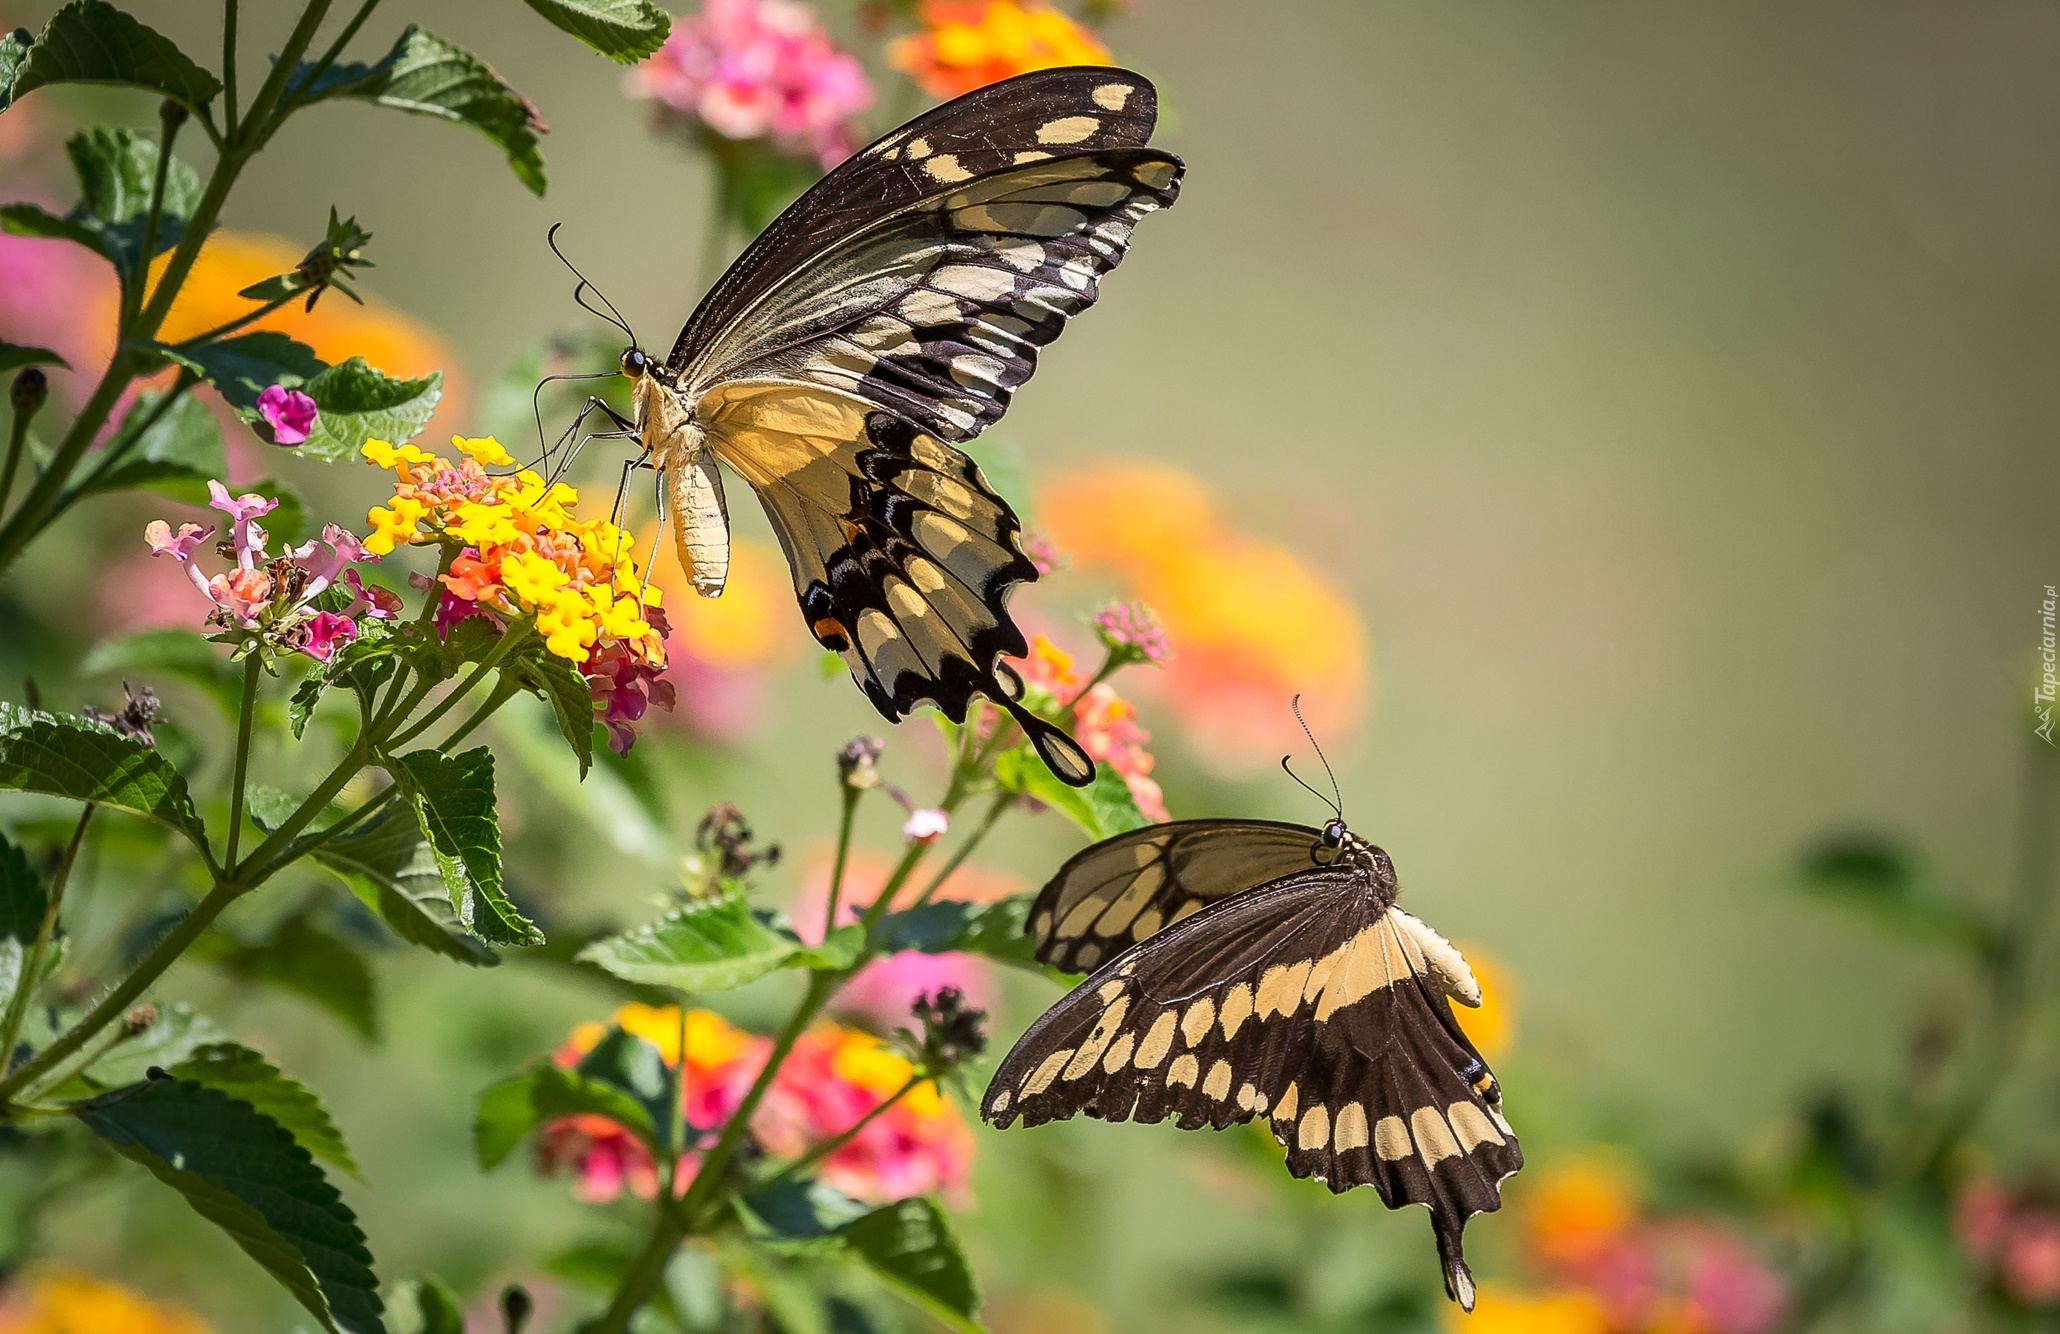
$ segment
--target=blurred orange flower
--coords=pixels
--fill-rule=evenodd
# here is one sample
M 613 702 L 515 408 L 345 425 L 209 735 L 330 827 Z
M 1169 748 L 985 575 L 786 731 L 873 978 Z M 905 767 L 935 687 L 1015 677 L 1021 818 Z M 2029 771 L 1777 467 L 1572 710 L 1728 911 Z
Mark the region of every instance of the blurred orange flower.
M 649 577 L 663 592 L 669 627 L 670 675 L 677 685 L 678 701 L 674 715 L 702 735 L 727 742 L 748 737 L 761 717 L 769 669 L 791 658 L 802 642 L 784 557 L 762 541 L 732 536 L 728 582 L 719 598 L 705 598 L 694 590 L 677 561 L 660 551 Z M 640 551 L 652 551 L 656 532 L 647 526 L 639 538 Z
M 1476 1305 L 1471 1317 L 1460 1312 L 1456 1306 L 1446 1307 L 1445 1328 L 1457 1334 L 1550 1334 L 1611 1334 L 1611 1326 L 1598 1302 L 1581 1292 L 1556 1292 L 1533 1294 L 1500 1284 L 1483 1283 L 1478 1286 Z
M 195 1314 L 174 1304 L 154 1301 L 120 1285 L 66 1267 L 39 1264 L 14 1279 L 0 1296 L 0 1334 L 208 1334 L 210 1326 Z
M 1609 1252 L 1638 1219 L 1636 1184 L 1628 1167 L 1615 1155 L 1596 1151 L 1560 1162 L 1528 1182 L 1523 1197 L 1523 1220 L 1530 1247 L 1541 1259 L 1577 1272 L 1592 1267 Z
M 1462 1029 L 1484 1058 L 1494 1063 L 1509 1050 L 1518 1008 L 1510 974 L 1496 957 L 1477 944 L 1468 943 L 1460 946 L 1461 953 L 1470 966 L 1481 991 L 1481 1003 L 1478 1007 L 1452 1006 L 1453 1012 Z
M 1232 771 L 1269 763 L 1301 737 L 1285 706 L 1292 695 L 1304 691 L 1303 709 L 1327 739 L 1357 724 L 1367 683 L 1369 653 L 1365 628 L 1357 612 L 1331 582 L 1285 548 L 1239 531 L 1204 482 L 1183 470 L 1157 462 L 1121 461 L 1086 465 L 1061 474 L 1040 495 L 1040 518 L 1082 571 L 1107 573 L 1156 610 L 1179 654 L 1138 685 L 1172 706 L 1203 758 Z
M 1062 66 L 1111 64 L 1110 52 L 1091 31 L 1050 4 L 1012 0 L 922 0 L 916 9 L 923 30 L 894 40 L 888 47 L 889 60 L 932 96 L 945 100 L 1025 72 Z

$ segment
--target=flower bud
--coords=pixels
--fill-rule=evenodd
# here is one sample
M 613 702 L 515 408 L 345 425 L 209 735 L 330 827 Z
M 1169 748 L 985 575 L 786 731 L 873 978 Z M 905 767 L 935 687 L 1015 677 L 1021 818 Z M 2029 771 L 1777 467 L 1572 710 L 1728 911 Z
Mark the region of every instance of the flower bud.
M 12 409 L 18 414 L 31 415 L 40 410 L 48 399 L 48 384 L 46 375 L 40 368 L 28 367 L 18 373 L 12 383 L 10 396 Z
M 845 787 L 858 791 L 878 787 L 883 783 L 877 769 L 877 762 L 884 749 L 884 742 L 878 737 L 860 736 L 850 740 L 839 750 L 836 756 L 840 780 Z
M 958 987 L 940 987 L 933 998 L 929 993 L 920 994 L 912 1007 L 912 1013 L 922 1026 L 923 1056 L 932 1070 L 941 1071 L 978 1057 L 986 1049 L 985 1012 L 964 1004 L 964 994 Z
M 167 98 L 162 101 L 159 108 L 159 118 L 168 134 L 183 125 L 190 116 L 188 108 L 173 99 Z
M 125 1038 L 132 1038 L 140 1035 L 156 1023 L 159 1017 L 158 1007 L 150 1004 L 143 1004 L 134 1007 L 125 1013 L 122 1020 L 122 1033 Z
M 535 1303 L 525 1288 L 519 1284 L 509 1284 L 501 1293 L 500 1306 L 507 1334 L 520 1334 L 533 1312 Z

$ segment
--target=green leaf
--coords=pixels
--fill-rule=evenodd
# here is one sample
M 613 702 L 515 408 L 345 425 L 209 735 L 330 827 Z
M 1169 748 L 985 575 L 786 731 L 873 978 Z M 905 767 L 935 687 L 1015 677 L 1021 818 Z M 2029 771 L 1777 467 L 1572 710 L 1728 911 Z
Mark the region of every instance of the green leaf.
M 701 142 L 718 164 L 722 213 L 736 222 L 746 235 L 757 235 L 779 214 L 820 178 L 823 173 L 813 159 L 803 160 L 781 154 L 765 140 L 732 140 L 711 130 L 703 133 Z
M 671 1142 L 679 1093 L 674 1069 L 667 1065 L 658 1049 L 647 1040 L 617 1027 L 612 1029 L 580 1060 L 575 1072 L 584 1079 L 598 1081 L 631 1098 L 646 1112 L 645 1124 L 655 1129 L 656 1140 L 667 1145 Z
M 286 920 L 262 943 L 244 943 L 218 931 L 197 941 L 190 953 L 243 980 L 266 983 L 296 993 L 326 1010 L 370 1041 L 378 1041 L 380 1028 L 374 983 L 368 963 L 352 945 L 299 914 Z
M 624 980 L 690 992 L 711 992 L 737 988 L 789 964 L 804 949 L 792 935 L 778 930 L 755 914 L 741 897 L 731 896 L 690 903 L 647 925 L 590 944 L 576 956 Z
M 49 349 L 13 344 L 0 338 L 0 375 L 31 366 L 52 365 L 70 369 L 69 363 L 65 359 Z
M 274 384 L 301 389 L 329 369 L 309 347 L 280 332 L 267 330 L 244 334 L 182 350 L 164 348 L 166 355 L 200 375 L 246 420 L 255 420 L 257 397 Z
M 229 1035 L 209 1018 L 181 1002 L 161 1006 L 158 1020 L 141 1034 L 116 1046 L 85 1071 L 91 1083 L 101 1090 L 142 1082 L 152 1066 L 168 1068 L 190 1058 L 194 1052 L 206 1046 L 230 1042 Z
M 355 1176 L 359 1174 L 340 1132 L 315 1094 L 279 1071 L 255 1051 L 232 1042 L 205 1045 L 168 1070 L 172 1075 L 213 1088 L 247 1104 L 287 1129 L 297 1143 L 316 1158 Z
M 11 235 L 39 238 L 67 240 L 96 252 L 112 261 L 116 258 L 107 239 L 93 226 L 56 215 L 37 205 L 25 203 L 11 203 L 0 207 L 0 229 Z
M 112 464 L 94 472 L 76 487 L 76 495 L 142 488 L 187 504 L 202 505 L 208 503 L 207 480 L 227 477 L 227 463 L 221 431 L 214 414 L 190 393 L 182 391 Z M 123 427 L 150 419 L 168 391 L 148 391 L 141 393 L 124 418 Z
M 530 7 L 554 25 L 617 63 L 632 65 L 656 52 L 664 43 L 670 28 L 670 16 L 648 0 L 526 0 Z
M 647 1110 L 635 1097 L 605 1081 L 545 1063 L 491 1086 L 482 1094 L 474 1124 L 475 1148 L 482 1171 L 497 1167 L 533 1129 L 564 1117 L 581 1114 L 600 1114 L 630 1130 L 648 1145 L 656 1146 L 659 1137 Z
M 388 1302 L 388 1328 L 391 1334 L 465 1334 L 462 1311 L 454 1292 L 438 1279 L 425 1273 L 402 1278 L 393 1284 Z
M 580 779 L 585 779 L 593 763 L 595 720 L 593 695 L 585 679 L 568 660 L 548 651 L 539 640 L 532 640 L 517 657 L 503 668 L 512 680 L 549 703 L 560 731 L 578 761 Z
M 1098 765 L 1095 778 L 1088 786 L 1076 789 L 1058 780 L 1027 744 L 1013 748 L 996 758 L 995 777 L 1004 788 L 1027 795 L 1067 816 L 1091 838 L 1097 841 L 1153 823 L 1143 815 L 1122 776 L 1107 764 Z
M 20 848 L 0 835 L 0 1009 L 4 1007 L 24 981 L 22 975 L 48 905 L 47 888 Z
M 354 1215 L 309 1155 L 280 1123 L 224 1093 L 187 1079 L 157 1079 L 130 1086 L 73 1106 L 73 1114 L 117 1150 L 184 1195 L 197 1212 L 219 1226 L 329 1330 L 384 1334 L 370 1255 Z
M 369 821 L 363 828 L 339 836 L 315 848 L 313 859 L 336 874 L 360 901 L 373 910 L 401 939 L 470 966 L 494 966 L 500 961 L 492 949 L 460 925 L 452 911 L 436 857 L 414 817 L 404 811 L 386 810 Z
M 502 891 L 500 838 L 494 792 L 492 752 L 483 746 L 453 757 L 434 750 L 419 750 L 384 762 L 410 804 L 430 844 L 459 922 L 492 943 L 541 945 L 545 936 L 517 911 Z
M 546 128 L 533 105 L 507 85 L 490 67 L 471 53 L 411 24 L 387 56 L 374 64 L 336 65 L 319 83 L 308 83 L 313 67 L 305 65 L 295 72 L 291 95 L 307 102 L 346 97 L 474 127 L 502 148 L 518 178 L 538 196 L 545 192 L 545 171 L 536 140 Z
M 0 111 L 4 111 L 12 103 L 12 89 L 20 67 L 26 58 L 34 39 L 26 29 L 16 29 L 0 36 Z
M 786 1178 L 760 1188 L 739 1199 L 741 1216 L 749 1233 L 760 1240 L 793 1246 L 827 1241 L 868 1213 L 868 1206 L 822 1180 Z
M 11 94 L 16 99 L 35 89 L 59 83 L 94 83 L 137 87 L 161 94 L 201 114 L 222 88 L 218 80 L 187 57 L 173 42 L 102 0 L 73 0 L 50 19 L 14 75 Z
M 978 1331 L 977 1315 L 979 1299 L 969 1267 L 942 1207 L 926 1198 L 910 1198 L 879 1208 L 848 1225 L 842 1234 L 848 1245 L 892 1286 L 949 1327 L 965 1331 Z
M 1992 953 L 2001 944 L 1996 928 L 1976 911 L 1950 899 L 1913 853 L 1895 840 L 1881 835 L 1862 833 L 1831 838 L 1805 854 L 1799 872 L 1803 890 L 1871 917 L 1886 929 L 1922 943 L 1960 949 L 1976 954 Z
M 940 900 L 887 915 L 879 925 L 887 952 L 915 951 L 933 954 L 955 952 L 977 954 L 1033 971 L 1049 971 L 1035 959 L 1034 942 L 1025 929 L 1036 895 L 1025 893 L 992 903 L 982 904 L 951 900 Z
M 0 788 L 37 792 L 111 807 L 159 821 L 205 848 L 206 834 L 182 776 L 161 756 L 137 741 L 119 736 L 111 728 L 85 720 L 30 711 L 10 703 L 0 703 Z
M 363 358 L 356 356 L 318 372 L 303 387 L 316 404 L 319 415 L 305 443 L 295 448 L 301 455 L 328 461 L 355 459 L 366 440 L 377 438 L 399 445 L 419 434 L 434 413 L 442 394 L 443 373 L 437 371 L 416 380 L 394 379 L 371 367 Z
M 193 169 L 175 156 L 169 163 L 159 225 L 154 235 L 151 256 L 141 254 L 155 178 L 158 144 L 147 136 L 125 129 L 94 127 L 75 134 L 65 145 L 83 196 L 66 221 L 88 229 L 99 239 L 93 246 L 113 262 L 124 284 L 132 283 L 148 259 L 173 248 L 182 238 L 187 219 L 202 195 L 202 184 Z
M 206 693 L 227 719 L 234 720 L 240 711 L 242 675 L 220 648 L 196 632 L 174 628 L 141 631 L 94 647 L 79 666 L 82 674 L 89 676 L 148 673 L 181 679 Z

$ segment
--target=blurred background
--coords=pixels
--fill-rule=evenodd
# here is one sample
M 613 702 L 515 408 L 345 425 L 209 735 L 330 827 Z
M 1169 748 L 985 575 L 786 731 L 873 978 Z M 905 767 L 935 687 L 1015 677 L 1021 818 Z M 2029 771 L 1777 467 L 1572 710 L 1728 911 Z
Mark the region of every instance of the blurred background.
M 1927 1022 L 1979 1022 L 1980 970 L 1795 892 L 1821 848 L 1896 848 L 1896 869 L 1975 911 L 2001 914 L 2037 777 L 2030 709 L 2046 585 L 2058 581 L 2060 176 L 2060 12 L 2048 5 L 1423 5 L 1145 0 L 1089 17 L 1114 58 L 1158 83 L 1162 144 L 1188 161 L 1186 184 L 974 455 L 1072 564 L 1019 599 L 1026 624 L 1084 655 L 1080 614 L 1106 595 L 1151 602 L 1180 656 L 1125 678 L 1169 813 L 1319 820 L 1323 809 L 1278 772 L 1279 754 L 1305 750 L 1286 703 L 1304 690 L 1355 829 L 1392 853 L 1411 909 L 1488 961 L 1508 1110 L 1534 1165 L 1509 1196 L 1552 1180 L 1605 1211 L 1705 1207 L 1710 1182 L 1779 1175 L 1837 1099 L 1891 1101 Z M 545 229 L 661 353 L 742 234 L 709 243 L 716 159 L 609 65 L 516 6 L 412 0 L 393 11 L 481 53 L 547 120 L 548 195 L 526 193 L 489 143 L 450 127 L 343 104 L 306 113 L 249 171 L 223 225 L 292 264 L 335 206 L 374 233 L 367 325 L 328 333 L 396 374 L 443 367 L 451 388 L 430 438 L 495 431 L 519 456 L 539 359 L 608 370 L 614 336 L 576 309 Z M 1267 1144 L 1087 1122 L 977 1136 L 967 1232 L 1000 1330 L 1413 1329 L 1436 1317 L 1422 1219 L 1287 1179 Z M 799 633 L 765 521 L 739 487 L 736 607 L 687 610 L 679 711 L 582 792 L 511 723 L 496 738 L 518 848 L 515 888 L 549 929 L 584 930 L 646 916 L 702 809 L 729 800 L 788 855 L 762 882 L 776 900 L 819 867 L 835 822 L 834 747 L 881 722 Z M 188 964 L 169 987 L 265 1050 L 284 1049 L 350 1135 L 366 1181 L 345 1186 L 386 1266 L 423 1266 L 482 1293 L 611 1224 L 554 1178 L 475 1169 L 467 1125 L 478 1090 L 617 1002 L 570 968 L 517 958 L 489 973 L 394 949 L 373 958 L 384 992 L 376 1041 L 307 1003 Z M 77 666 L 96 641 L 164 615 L 148 561 L 101 569 L 164 504 L 128 499 L 83 512 L 7 589 L 8 664 L 67 705 L 119 693 Z M 222 1329 L 290 1327 L 258 1273 L 153 1184 L 123 1176 L 39 1219 L 32 1250 L 185 1302 Z M 153 121 L 145 98 L 53 90 L 0 119 L 0 195 L 69 204 L 62 138 L 81 123 Z M 92 357 L 91 282 L 53 242 L 8 256 L 0 333 Z M 2056 1069 L 2021 1065 L 1980 1132 L 1984 1169 L 2014 1182 L 2055 1159 Z M 914 19 L 825 0 L 821 19 L 873 82 L 862 140 L 931 102 L 882 52 Z M 1558 1292 L 1538 1205 L 1470 1228 L 1483 1273 Z M 1081 841 L 1048 817 L 1005 825 L 976 860 L 1010 889 L 1035 888 Z M 346 523 L 380 494 L 372 470 L 282 463 L 244 433 L 239 479 L 277 471 Z M 1826 1328 L 1985 1328 L 1965 1304 L 1913 1300 Z M 890 734 L 887 770 L 914 789 L 943 772 L 935 734 L 920 718 Z M 133 12 L 196 53 L 219 43 L 215 8 L 139 0 Z M 1015 976 L 990 983 L 1002 1048 L 1057 992 Z M 2004 1294 L 2011 1320 L 2049 1320 L 2055 1286 Z M 748 1026 L 778 1012 L 776 988 L 723 1007 Z M 580 481 L 606 490 L 621 460 L 593 446 Z M 884 804 L 860 836 L 889 851 L 899 839 Z M 39 27 L 52 6 L 13 2 L 0 25 Z M 2053 1052 L 2050 1006 L 2029 1016 L 2035 1056 Z M 248 15 L 246 67 L 279 36 Z M 1758 1253 L 1777 1270 L 1793 1239 L 1775 1228 Z

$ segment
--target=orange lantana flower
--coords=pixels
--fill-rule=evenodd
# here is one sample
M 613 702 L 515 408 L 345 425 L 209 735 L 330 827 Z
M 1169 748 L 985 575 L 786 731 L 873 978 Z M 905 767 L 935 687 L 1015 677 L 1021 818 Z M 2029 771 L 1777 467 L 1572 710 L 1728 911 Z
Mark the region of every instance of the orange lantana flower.
M 921 0 L 917 11 L 923 29 L 889 44 L 889 61 L 910 75 L 924 91 L 938 98 L 951 98 L 1004 79 L 1035 70 L 1066 66 L 1111 64 L 1110 52 L 1090 30 L 1049 4 L 1011 0 Z

